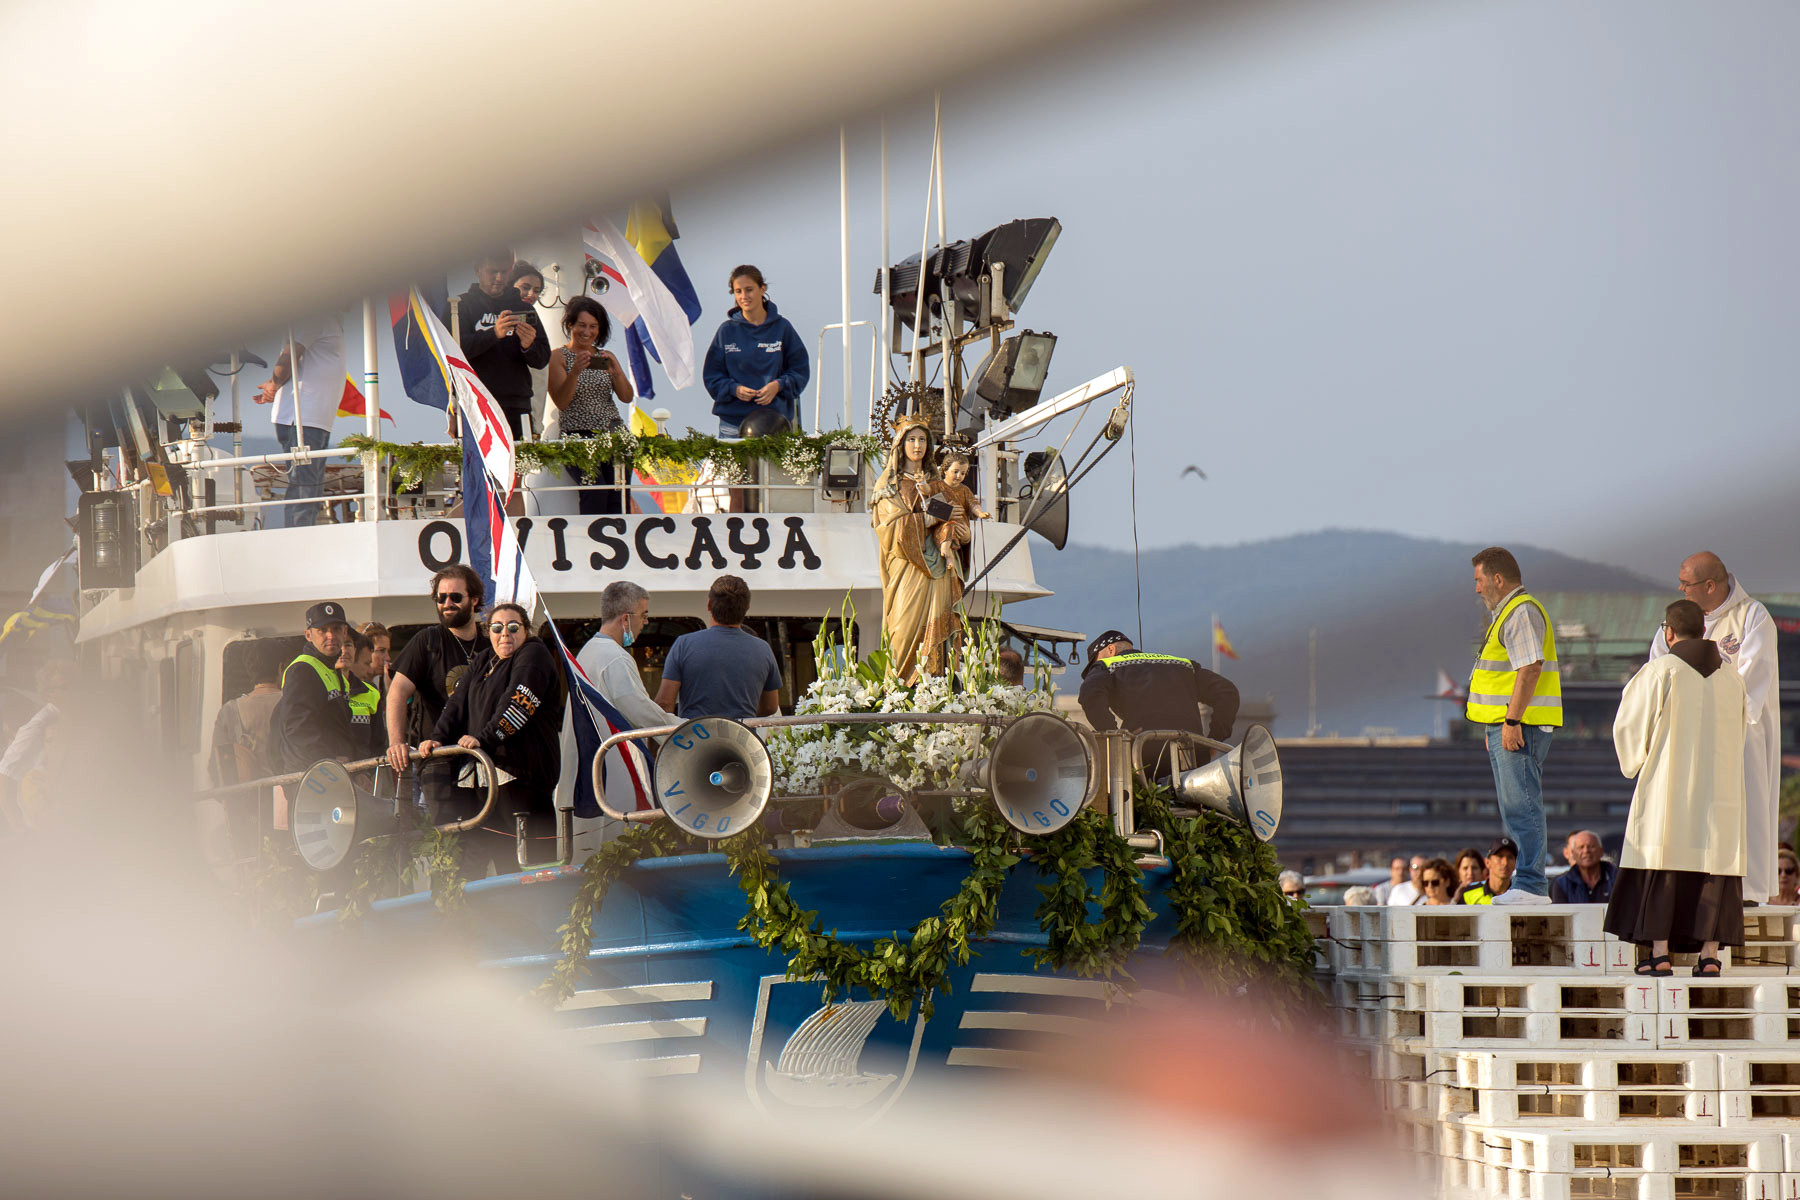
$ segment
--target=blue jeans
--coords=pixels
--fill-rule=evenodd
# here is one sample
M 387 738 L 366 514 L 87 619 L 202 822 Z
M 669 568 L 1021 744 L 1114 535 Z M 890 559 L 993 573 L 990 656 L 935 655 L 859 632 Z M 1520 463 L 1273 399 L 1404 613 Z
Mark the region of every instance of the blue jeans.
M 1542 896 L 1549 892 L 1543 863 L 1547 844 L 1546 823 L 1542 801 L 1542 767 L 1551 746 L 1552 730 L 1523 725 L 1524 750 L 1507 751 L 1502 744 L 1502 723 L 1486 726 L 1487 743 L 1500 814 L 1507 835 L 1517 844 L 1519 855 L 1512 886 Z
M 321 496 L 326 463 L 322 458 L 303 463 L 290 463 L 289 468 L 289 484 L 284 498 L 290 501 Z M 311 526 L 317 523 L 321 505 L 288 504 L 280 507 L 281 519 L 275 523 L 276 527 L 293 527 Z M 311 450 L 323 450 L 329 441 L 329 430 L 302 425 L 305 446 Z M 283 424 L 275 426 L 277 439 L 283 450 L 289 452 L 297 448 L 295 426 Z

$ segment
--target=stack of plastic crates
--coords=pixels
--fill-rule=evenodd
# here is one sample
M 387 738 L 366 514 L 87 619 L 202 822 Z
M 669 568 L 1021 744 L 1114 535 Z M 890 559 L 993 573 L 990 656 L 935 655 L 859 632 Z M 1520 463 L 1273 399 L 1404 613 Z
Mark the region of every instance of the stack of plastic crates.
M 1542 1200 L 1582 1197 L 1627 1200 L 1800 1200 L 1800 953 L 1795 909 L 1746 909 L 1746 946 L 1727 954 L 1720 979 L 1695 979 L 1689 972 L 1694 957 L 1677 955 L 1673 978 L 1635 976 L 1636 949 L 1602 932 L 1603 906 L 1345 908 L 1329 911 L 1323 970 L 1347 1061 L 1378 1088 L 1398 1141 L 1447 1200 L 1484 1196 Z

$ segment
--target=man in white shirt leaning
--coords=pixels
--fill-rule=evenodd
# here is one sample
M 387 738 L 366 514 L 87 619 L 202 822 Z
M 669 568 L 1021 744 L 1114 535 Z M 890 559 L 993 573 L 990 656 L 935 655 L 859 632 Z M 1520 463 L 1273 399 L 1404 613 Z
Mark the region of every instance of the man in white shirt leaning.
M 647 693 L 636 661 L 629 648 L 649 622 L 650 594 L 638 584 L 621 580 L 611 584 L 601 593 L 601 627 L 576 655 L 578 664 L 608 702 L 623 716 L 630 727 L 639 728 L 678 724 L 680 720 L 657 705 Z M 638 806 L 632 783 L 616 748 L 609 752 L 607 778 L 607 803 L 618 811 L 630 811 Z
M 310 451 L 325 449 L 343 397 L 346 379 L 346 357 L 341 316 L 332 315 L 307 324 L 293 326 L 267 381 L 260 385 L 254 400 L 259 404 L 273 404 L 274 432 L 284 451 L 292 452 L 302 445 Z M 293 501 L 320 496 L 324 487 L 325 459 L 290 463 L 288 475 L 289 483 L 284 500 Z M 320 505 L 290 503 L 273 509 L 277 516 L 265 522 L 267 526 L 293 528 L 317 523 Z M 291 358 L 299 357 L 297 379 Z

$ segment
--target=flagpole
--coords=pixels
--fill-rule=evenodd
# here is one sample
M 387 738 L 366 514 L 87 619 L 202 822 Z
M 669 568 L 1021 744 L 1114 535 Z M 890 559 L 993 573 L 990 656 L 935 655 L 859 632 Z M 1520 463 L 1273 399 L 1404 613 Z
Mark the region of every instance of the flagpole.
M 373 300 L 365 296 L 363 304 L 365 435 L 371 441 L 379 440 L 379 424 L 380 414 L 376 312 Z M 371 449 L 363 457 L 363 489 L 364 496 L 362 520 L 379 521 L 381 509 L 378 457 Z
M 1308 646 L 1309 696 L 1308 737 L 1316 736 L 1318 729 L 1316 714 L 1317 688 L 1316 683 L 1316 654 L 1317 628 L 1312 626 L 1309 630 Z
M 243 423 L 239 387 L 239 377 L 244 365 L 239 351 L 234 349 L 231 356 L 230 396 L 231 404 L 231 418 L 234 428 L 232 439 L 234 459 L 242 457 L 243 435 Z M 241 506 L 244 501 L 244 471 L 240 468 L 233 468 L 234 502 Z

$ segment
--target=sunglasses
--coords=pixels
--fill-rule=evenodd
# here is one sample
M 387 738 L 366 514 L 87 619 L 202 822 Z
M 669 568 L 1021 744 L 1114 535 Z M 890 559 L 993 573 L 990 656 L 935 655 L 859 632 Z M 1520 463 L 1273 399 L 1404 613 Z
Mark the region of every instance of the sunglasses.
M 452 603 L 462 603 L 466 598 L 466 594 L 461 592 L 447 593 L 439 593 L 435 598 L 437 604 Z
M 1437 877 L 1427 877 L 1422 879 L 1422 885 L 1426 887 L 1447 886 L 1448 881 Z
M 503 633 L 516 634 L 525 628 L 522 624 L 516 621 L 493 622 L 488 625 L 489 632 L 497 635 Z

